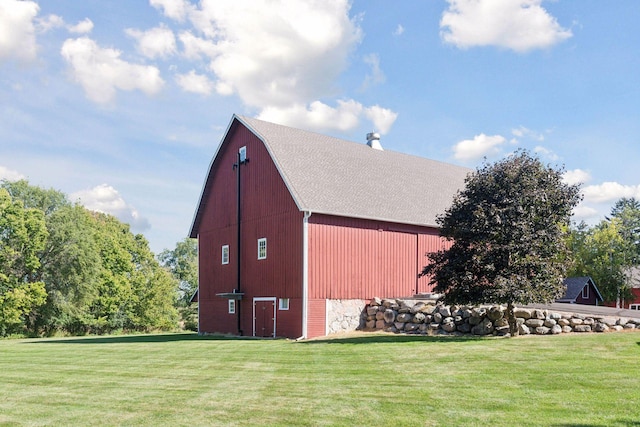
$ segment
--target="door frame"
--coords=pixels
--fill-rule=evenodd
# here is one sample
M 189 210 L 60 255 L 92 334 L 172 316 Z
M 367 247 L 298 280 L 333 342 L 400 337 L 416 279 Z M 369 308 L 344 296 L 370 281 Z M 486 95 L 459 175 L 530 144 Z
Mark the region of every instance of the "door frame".
M 261 301 L 271 301 L 273 306 L 273 333 L 272 338 L 276 338 L 276 317 L 277 311 L 276 307 L 277 297 L 254 297 L 252 305 L 253 307 L 253 336 L 256 337 L 256 302 Z

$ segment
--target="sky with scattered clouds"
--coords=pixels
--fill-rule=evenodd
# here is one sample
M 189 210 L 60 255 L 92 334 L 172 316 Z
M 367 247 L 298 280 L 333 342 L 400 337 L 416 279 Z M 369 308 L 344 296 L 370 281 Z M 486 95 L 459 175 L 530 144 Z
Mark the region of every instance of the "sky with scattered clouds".
M 533 0 L 408 0 L 396 3 L 380 0 L 295 1 L 291 0 L 140 0 L 125 2 L 110 0 L 0 0 L 0 179 L 28 179 L 31 184 L 61 190 L 90 209 L 111 213 L 131 225 L 132 231 L 145 234 L 156 253 L 186 238 L 210 161 L 234 112 L 364 143 L 366 132 L 379 131 L 383 148 L 475 168 L 522 148 L 535 153 L 545 162 L 565 169 L 567 182 L 582 183 L 584 198 L 573 219 L 596 223 L 620 197 L 640 197 L 640 28 L 637 24 L 640 8 L 638 0 L 603 1 Z

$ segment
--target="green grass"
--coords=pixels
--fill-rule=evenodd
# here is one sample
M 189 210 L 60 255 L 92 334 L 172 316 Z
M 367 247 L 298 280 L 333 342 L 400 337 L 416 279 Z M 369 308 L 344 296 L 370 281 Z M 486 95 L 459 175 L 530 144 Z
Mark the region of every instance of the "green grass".
M 435 426 L 640 426 L 640 332 L 554 336 L 529 336 L 510 339 L 487 339 L 361 334 L 339 339 L 302 342 L 241 339 L 178 334 L 0 341 L 0 426 L 81 425 L 156 425 L 181 426 L 212 425 L 261 426 L 266 425 Z

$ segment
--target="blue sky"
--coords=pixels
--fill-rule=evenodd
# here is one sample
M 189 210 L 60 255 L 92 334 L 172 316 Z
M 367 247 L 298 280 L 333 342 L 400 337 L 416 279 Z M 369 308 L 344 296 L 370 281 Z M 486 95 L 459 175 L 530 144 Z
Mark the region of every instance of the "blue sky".
M 155 253 L 186 238 L 210 161 L 234 112 L 364 143 L 366 132 L 379 131 L 383 148 L 476 168 L 485 159 L 493 162 L 521 147 L 537 153 L 544 162 L 565 167 L 568 182 L 583 182 L 584 202 L 575 210 L 575 219 L 596 223 L 620 197 L 640 197 L 640 31 L 637 24 L 640 8 L 638 0 L 602 1 L 481 0 L 401 1 L 356 0 L 348 2 L 134 0 L 126 2 L 105 0 L 0 1 L 0 179 L 28 179 L 32 184 L 63 191 L 89 208 L 116 215 L 148 238 Z

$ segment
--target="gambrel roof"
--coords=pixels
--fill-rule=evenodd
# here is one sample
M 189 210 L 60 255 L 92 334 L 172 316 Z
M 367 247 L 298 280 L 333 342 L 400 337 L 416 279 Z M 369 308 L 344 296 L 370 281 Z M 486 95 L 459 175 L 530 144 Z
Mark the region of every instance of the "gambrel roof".
M 450 205 L 456 192 L 464 187 L 464 180 L 470 169 L 424 158 L 388 150 L 384 151 L 373 149 L 364 143 L 357 143 L 247 117 L 234 115 L 221 145 L 225 143 L 233 126 L 240 124 L 246 127 L 263 142 L 300 211 L 389 222 L 436 227 L 436 217 L 444 212 Z M 195 216 L 190 235 L 195 238 L 203 206 L 199 205 Z M 206 202 L 207 184 L 212 174 L 210 169 L 199 204 Z M 210 167 L 215 166 L 215 155 Z

